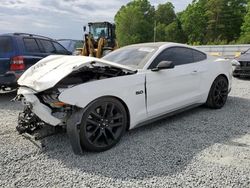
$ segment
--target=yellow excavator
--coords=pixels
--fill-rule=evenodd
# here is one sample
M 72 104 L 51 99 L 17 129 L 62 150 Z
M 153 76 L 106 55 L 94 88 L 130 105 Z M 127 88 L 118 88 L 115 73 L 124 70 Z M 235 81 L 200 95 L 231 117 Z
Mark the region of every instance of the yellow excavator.
M 90 56 L 100 58 L 110 52 L 118 48 L 118 44 L 116 40 L 115 31 L 115 25 L 108 22 L 95 22 L 93 23 L 88 23 L 89 29 L 89 33 L 84 35 L 84 43 L 83 48 L 81 51 L 81 55 L 86 56 Z M 84 31 L 85 33 L 86 31 L 86 26 L 83 27 Z

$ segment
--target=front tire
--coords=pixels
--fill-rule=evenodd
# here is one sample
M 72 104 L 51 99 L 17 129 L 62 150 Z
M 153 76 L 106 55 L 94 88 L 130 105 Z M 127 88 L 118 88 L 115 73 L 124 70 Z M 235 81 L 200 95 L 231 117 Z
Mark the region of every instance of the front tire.
M 218 76 L 213 83 L 209 93 L 208 98 L 206 104 L 209 107 L 214 109 L 218 109 L 222 108 L 225 104 L 227 100 L 228 96 L 228 86 L 229 88 L 228 80 L 223 76 Z
M 87 106 L 80 125 L 80 140 L 82 148 L 90 151 L 99 152 L 107 150 L 111 148 L 118 143 L 124 133 L 126 129 L 127 123 L 127 113 L 125 108 L 122 103 L 118 100 L 114 98 L 110 97 L 104 97 L 95 100 Z

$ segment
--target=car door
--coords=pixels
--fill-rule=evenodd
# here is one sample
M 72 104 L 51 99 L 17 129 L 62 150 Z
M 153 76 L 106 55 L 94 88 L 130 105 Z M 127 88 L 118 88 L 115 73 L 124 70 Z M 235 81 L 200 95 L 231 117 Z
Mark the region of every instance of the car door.
M 148 69 L 146 75 L 147 99 L 147 108 L 148 116 L 151 117 L 157 116 L 166 113 L 177 110 L 186 106 L 191 105 L 199 101 L 200 91 L 199 93 L 200 81 L 199 68 L 194 61 L 192 49 L 181 47 L 173 47 L 165 50 L 157 56 Z M 155 72 L 150 70 L 155 67 L 162 61 L 171 61 L 174 63 L 175 67 L 171 69 L 166 69 Z

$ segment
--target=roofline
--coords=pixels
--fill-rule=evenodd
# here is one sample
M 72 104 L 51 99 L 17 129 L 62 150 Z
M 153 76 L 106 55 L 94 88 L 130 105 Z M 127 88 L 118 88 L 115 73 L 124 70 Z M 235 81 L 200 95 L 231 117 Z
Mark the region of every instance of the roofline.
M 2 36 L 14 36 L 12 35 L 17 36 L 22 36 L 35 37 L 43 39 L 46 39 L 55 41 L 56 40 L 45 36 L 28 33 L 16 32 L 13 33 L 8 33 L 0 34 Z

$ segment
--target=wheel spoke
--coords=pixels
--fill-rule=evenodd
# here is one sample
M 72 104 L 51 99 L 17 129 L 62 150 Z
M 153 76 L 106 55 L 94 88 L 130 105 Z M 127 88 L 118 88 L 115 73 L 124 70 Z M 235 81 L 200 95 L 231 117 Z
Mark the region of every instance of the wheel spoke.
M 103 134 L 104 138 L 107 145 L 111 144 L 110 143 L 109 139 L 104 129 Z
M 101 130 L 95 138 L 94 137 L 93 143 L 96 143 L 102 135 Z
M 100 124 L 94 120 L 90 119 L 86 119 L 88 120 L 86 121 L 92 125 L 98 126 Z
M 118 122 L 118 123 L 111 124 L 109 125 L 111 128 L 118 127 L 122 126 L 124 124 L 122 122 Z
M 122 118 L 124 116 L 122 114 L 118 114 L 115 116 L 111 117 L 111 120 L 116 120 Z
M 111 118 L 113 116 L 114 104 L 111 104 L 111 106 L 109 110 L 109 114 L 108 114 Z
M 218 91 L 220 88 L 218 84 L 215 86 L 215 90 Z
M 92 117 L 99 120 L 102 119 L 102 116 L 96 112 L 94 111 L 93 110 L 90 114 Z
M 221 99 L 223 102 L 224 103 L 225 102 L 227 97 L 222 95 L 221 94 Z
M 116 138 L 115 134 L 113 132 L 111 127 L 107 128 L 107 129 L 111 136 L 114 141 Z
M 217 104 L 219 100 L 219 96 L 215 96 L 214 99 Z
M 95 135 L 96 133 L 99 129 L 99 127 L 97 127 L 92 131 L 87 131 L 88 135 L 88 139 L 89 138 Z
M 107 115 L 108 103 L 104 103 L 102 106 L 102 112 L 103 110 L 102 114 L 102 116 L 104 119 Z

